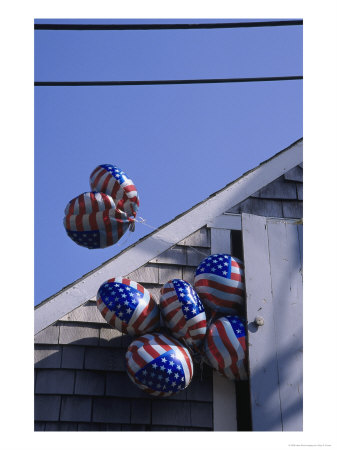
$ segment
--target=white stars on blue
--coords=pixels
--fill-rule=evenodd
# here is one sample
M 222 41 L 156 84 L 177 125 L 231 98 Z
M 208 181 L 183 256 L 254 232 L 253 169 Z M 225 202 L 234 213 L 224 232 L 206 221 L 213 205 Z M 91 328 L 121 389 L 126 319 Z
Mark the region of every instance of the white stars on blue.
M 226 318 L 230 323 L 232 327 L 237 338 L 241 337 L 246 336 L 244 323 L 243 318 L 240 317 L 236 315 L 227 315 Z
M 106 282 L 100 287 L 99 291 L 99 295 L 102 300 L 110 311 L 114 311 L 119 319 L 127 323 L 128 323 L 133 314 L 134 311 L 138 305 L 140 300 L 143 298 L 143 294 L 136 289 L 130 286 L 125 285 L 121 283 L 115 282 Z
M 188 320 L 204 311 L 204 307 L 200 300 L 198 295 L 195 291 L 191 285 L 183 280 L 178 279 L 174 279 L 172 282 L 175 288 L 177 295 L 178 299 L 182 306 L 182 311 L 184 316 L 186 320 Z
M 177 357 L 174 350 L 170 350 L 156 358 L 141 369 L 134 376 L 143 384 L 153 390 L 164 392 L 176 392 L 186 387 L 183 367 L 180 361 Z
M 126 180 L 127 182 L 128 178 L 126 174 L 120 169 L 113 165 L 109 164 L 104 164 L 100 166 L 102 167 L 108 171 L 115 179 L 119 181 L 120 184 L 123 184 Z
M 196 276 L 202 274 L 212 274 L 226 278 L 231 278 L 231 255 L 225 254 L 213 254 L 208 257 L 201 262 L 196 271 Z
M 100 234 L 98 230 L 82 231 L 76 231 L 66 230 L 67 233 L 69 237 L 79 245 L 89 248 L 89 249 L 100 248 Z

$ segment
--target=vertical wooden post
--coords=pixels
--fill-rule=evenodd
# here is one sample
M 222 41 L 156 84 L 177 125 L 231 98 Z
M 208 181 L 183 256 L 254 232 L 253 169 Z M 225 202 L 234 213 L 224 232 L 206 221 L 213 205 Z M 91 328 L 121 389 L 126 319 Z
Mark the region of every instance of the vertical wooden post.
M 236 406 L 236 398 L 235 383 L 227 379 L 215 371 L 213 373 L 213 405 L 214 431 L 237 431 Z M 230 229 L 211 228 L 211 253 L 231 253 L 231 248 Z

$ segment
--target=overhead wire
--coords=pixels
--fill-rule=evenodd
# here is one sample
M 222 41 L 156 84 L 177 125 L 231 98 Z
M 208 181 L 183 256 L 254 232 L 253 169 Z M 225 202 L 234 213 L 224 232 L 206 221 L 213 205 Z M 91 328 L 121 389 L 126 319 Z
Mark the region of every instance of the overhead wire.
M 303 25 L 303 20 L 274 20 L 272 21 L 238 22 L 202 23 L 195 23 L 185 24 L 181 23 L 169 24 L 121 24 L 56 24 L 38 23 L 34 24 L 34 30 L 41 30 L 68 31 L 72 30 L 76 31 L 103 30 L 117 30 L 121 31 L 126 30 L 144 30 L 176 30 L 215 29 L 238 28 L 272 27 L 287 26 L 298 26 Z

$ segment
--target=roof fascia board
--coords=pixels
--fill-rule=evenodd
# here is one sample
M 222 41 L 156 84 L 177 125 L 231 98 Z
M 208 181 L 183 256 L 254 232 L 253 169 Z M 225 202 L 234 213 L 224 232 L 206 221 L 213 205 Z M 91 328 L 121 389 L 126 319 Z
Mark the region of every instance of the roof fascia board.
M 303 141 L 301 140 L 246 174 L 194 208 L 137 244 L 131 247 L 118 256 L 68 288 L 62 291 L 35 310 L 35 334 L 45 328 L 89 299 L 95 296 L 100 285 L 111 277 L 124 276 L 142 266 L 192 233 L 209 223 L 220 214 L 228 210 L 303 161 Z

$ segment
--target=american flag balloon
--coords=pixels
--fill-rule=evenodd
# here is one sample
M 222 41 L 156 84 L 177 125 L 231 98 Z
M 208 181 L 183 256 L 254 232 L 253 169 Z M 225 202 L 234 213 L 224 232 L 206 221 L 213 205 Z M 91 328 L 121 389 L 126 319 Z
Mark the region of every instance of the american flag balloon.
M 128 217 L 132 216 L 136 217 L 137 212 L 139 205 L 139 198 L 137 190 L 132 181 L 122 170 L 111 164 L 102 164 L 95 168 L 90 177 L 90 181 L 91 189 L 94 191 L 102 192 L 110 196 L 114 201 L 117 209 L 123 210 L 127 215 Z
M 247 380 L 247 367 L 246 336 L 243 319 L 236 315 L 221 317 L 213 322 L 208 329 L 206 336 L 204 347 L 204 353 L 210 365 L 222 374 L 228 379 L 237 381 L 242 380 Z
M 237 258 L 233 257 L 228 254 L 213 254 L 202 261 L 196 270 L 194 282 L 194 286 L 203 302 L 213 310 L 220 313 L 229 314 L 234 314 L 241 311 L 244 300 L 244 275 L 243 262 Z
M 115 244 L 123 235 L 134 221 L 132 218 L 128 218 L 125 212 L 116 209 L 113 199 L 109 196 L 103 193 L 93 192 L 86 192 L 71 200 L 65 208 L 64 226 L 69 237 L 79 245 L 89 248 L 89 249 L 102 248 Z
M 110 279 L 101 285 L 97 294 L 97 306 L 102 315 L 109 324 L 120 331 L 128 334 L 132 336 L 144 334 L 160 326 L 160 313 L 159 308 L 149 291 L 139 284 L 126 278 L 120 277 Z
M 128 348 L 126 355 L 126 362 L 127 372 L 130 378 L 139 388 L 152 395 L 162 397 L 170 396 L 186 388 L 189 384 L 193 375 L 193 362 L 190 354 L 187 348 L 182 345 L 179 341 L 164 333 L 155 332 L 137 338 Z
M 187 345 L 194 347 L 200 345 L 206 334 L 206 317 L 204 308 L 197 294 L 191 285 L 186 281 L 178 279 L 173 279 L 165 284 L 161 289 L 160 306 L 161 312 L 165 325 L 175 337 L 184 339 Z

